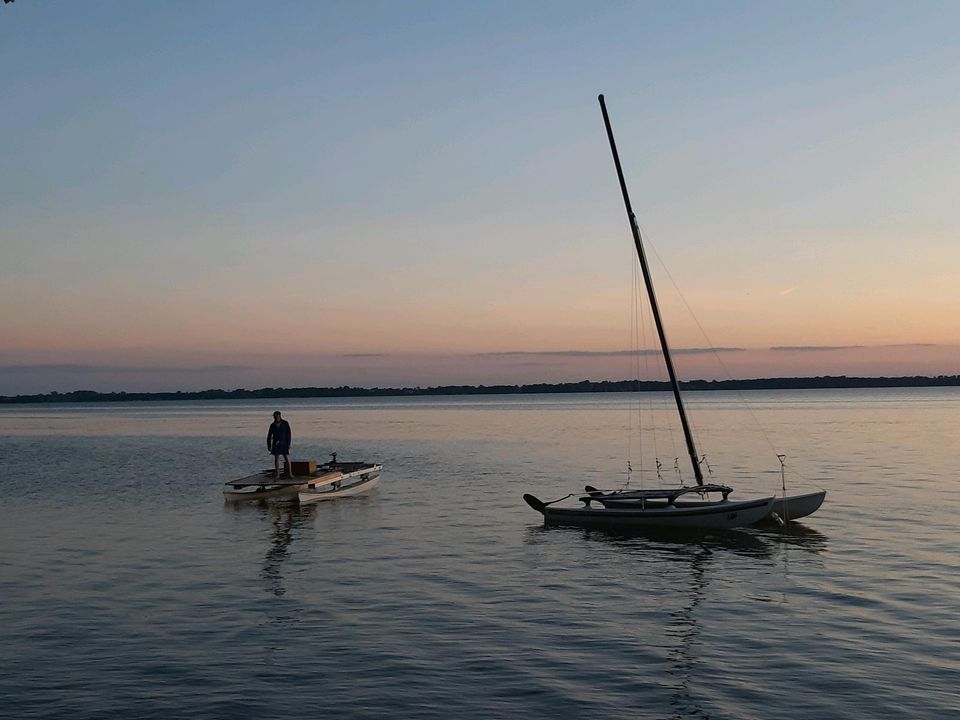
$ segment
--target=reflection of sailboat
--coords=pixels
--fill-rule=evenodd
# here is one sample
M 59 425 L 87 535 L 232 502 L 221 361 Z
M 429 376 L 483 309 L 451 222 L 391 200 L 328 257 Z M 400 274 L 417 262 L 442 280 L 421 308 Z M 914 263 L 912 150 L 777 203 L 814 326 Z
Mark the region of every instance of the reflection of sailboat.
M 706 718 L 714 715 L 706 704 L 709 697 L 702 685 L 711 653 L 703 654 L 700 647 L 704 618 L 708 617 L 703 606 L 715 594 L 710 591 L 711 563 L 718 559 L 724 570 L 714 565 L 715 574 L 720 583 L 720 595 L 729 584 L 728 564 L 723 561 L 732 553 L 747 558 L 744 562 L 759 568 L 773 567 L 772 545 L 754 530 L 731 530 L 710 534 L 669 531 L 620 532 L 587 528 L 561 530 L 547 525 L 527 528 L 528 544 L 537 544 L 552 535 L 567 539 L 553 550 L 561 552 L 581 540 L 613 548 L 626 565 L 635 565 L 639 572 L 631 573 L 629 568 L 619 567 L 617 571 L 633 575 L 659 578 L 661 582 L 649 590 L 657 596 L 657 605 L 648 609 L 657 616 L 653 624 L 618 620 L 614 624 L 618 641 L 640 645 L 656 644 L 665 649 L 661 665 L 646 670 L 660 679 L 657 684 L 669 687 L 669 712 L 666 697 L 657 716 L 676 718 Z M 657 628 L 666 635 L 666 644 L 659 644 Z M 650 562 L 659 564 L 653 571 L 640 572 L 640 568 L 649 567 Z M 596 558 L 595 548 L 589 548 L 585 554 Z
M 826 550 L 829 537 L 817 530 L 796 522 L 791 522 L 783 526 L 770 525 L 758 528 L 758 532 L 765 538 L 782 546 L 795 547 L 811 553 L 819 553 Z
M 693 698 L 691 692 L 691 679 L 697 672 L 694 645 L 699 633 L 699 626 L 697 620 L 697 609 L 702 599 L 707 582 L 706 565 L 712 553 L 708 548 L 695 548 L 691 557 L 690 602 L 672 611 L 670 621 L 667 626 L 667 634 L 676 638 L 677 642 L 668 655 L 671 666 L 667 672 L 676 679 L 678 684 L 671 696 L 674 718 L 709 717 L 707 713 Z
M 771 513 L 775 497 L 750 500 L 728 500 L 733 488 L 723 485 L 705 484 L 701 466 L 702 458 L 698 453 L 684 404 L 660 312 L 637 221 L 631 204 L 604 99 L 600 94 L 599 100 L 610 146 L 651 312 L 656 328 L 663 359 L 666 367 L 696 485 L 672 489 L 603 491 L 588 487 L 580 499 L 586 508 L 552 507 L 553 502 L 545 502 L 527 493 L 523 499 L 534 509 L 542 514 L 546 523 L 633 529 L 662 527 L 683 528 L 733 528 L 756 523 Z M 721 500 L 708 500 L 710 493 L 720 494 Z M 685 498 L 700 497 L 692 501 Z
M 721 533 L 705 534 L 702 530 L 680 528 L 658 527 L 642 528 L 638 529 L 599 525 L 582 527 L 582 537 L 589 541 L 602 542 L 632 550 L 638 548 L 638 542 L 647 547 L 649 543 L 655 543 L 660 550 L 669 549 L 681 554 L 687 553 L 692 545 L 710 550 L 722 550 L 749 557 L 766 558 L 771 556 L 771 545 L 753 531 L 745 531 L 737 529 L 725 530 Z M 553 523 L 529 528 L 529 537 L 531 541 L 545 533 L 549 533 L 558 529 Z M 772 535 L 777 533 L 771 529 Z

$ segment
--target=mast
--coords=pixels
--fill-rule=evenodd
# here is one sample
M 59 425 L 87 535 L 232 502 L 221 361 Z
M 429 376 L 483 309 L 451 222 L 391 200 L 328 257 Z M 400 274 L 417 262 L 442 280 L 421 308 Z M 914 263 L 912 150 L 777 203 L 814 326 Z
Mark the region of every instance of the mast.
M 668 374 L 675 399 L 688 452 L 696 480 L 698 485 L 703 485 L 703 478 L 693 437 L 690 429 L 673 363 L 658 307 L 651 275 L 648 266 L 636 218 L 632 208 L 603 95 L 598 95 L 608 138 L 639 260 Z

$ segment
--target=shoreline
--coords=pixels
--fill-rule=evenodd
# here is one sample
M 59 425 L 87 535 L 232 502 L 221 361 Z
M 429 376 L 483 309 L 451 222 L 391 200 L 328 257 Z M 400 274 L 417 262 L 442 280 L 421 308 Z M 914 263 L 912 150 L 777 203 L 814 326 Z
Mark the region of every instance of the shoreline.
M 670 391 L 668 381 L 595 381 L 585 380 L 571 383 L 543 383 L 516 385 L 457 385 L 404 388 L 316 387 L 241 389 L 230 390 L 214 389 L 195 391 L 151 392 L 104 392 L 80 390 L 63 393 L 55 392 L 26 395 L 0 396 L 0 405 L 10 404 L 152 402 L 196 400 L 236 400 L 304 398 L 386 397 L 474 395 L 546 394 L 614 392 L 655 392 Z M 960 375 L 939 376 L 864 377 L 832 376 L 744 379 L 738 380 L 699 380 L 681 381 L 680 388 L 691 391 L 882 388 L 921 387 L 960 387 Z

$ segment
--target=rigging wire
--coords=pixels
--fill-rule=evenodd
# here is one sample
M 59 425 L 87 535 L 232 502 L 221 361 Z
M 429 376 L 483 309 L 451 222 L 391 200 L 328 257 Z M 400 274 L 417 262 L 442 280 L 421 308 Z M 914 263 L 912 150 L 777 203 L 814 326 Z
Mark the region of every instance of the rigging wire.
M 647 246 L 651 250 L 697 327 L 703 337 L 717 364 L 721 367 L 726 378 L 733 381 L 732 374 L 718 353 L 715 346 L 694 312 L 673 276 L 657 251 L 650 234 L 644 229 L 643 231 Z M 739 388 L 733 387 L 735 392 L 741 404 L 747 411 L 760 434 L 773 454 L 779 457 L 776 447 L 772 441 L 750 405 Z
M 674 456 L 674 469 L 677 476 L 678 482 L 682 487 L 683 483 L 683 477 L 681 469 L 679 465 L 679 456 L 676 454 L 677 450 L 675 438 L 672 425 L 668 425 L 667 427 L 671 445 L 671 451 Z M 688 417 L 688 424 L 690 421 Z
M 781 469 L 781 480 L 783 496 L 783 512 L 784 514 L 783 521 L 788 523 L 790 521 L 789 514 L 789 509 L 787 499 L 785 481 L 785 466 L 786 454 L 778 454 L 777 457 L 780 463 Z
M 643 401 L 650 402 L 649 394 L 645 393 L 641 394 L 640 385 L 640 377 L 648 377 L 648 369 L 647 336 L 644 323 L 643 284 L 640 272 L 639 261 L 635 253 L 635 247 L 631 247 L 631 263 L 634 287 L 634 294 L 636 305 L 636 311 L 633 318 L 634 332 L 637 342 L 636 352 L 634 354 L 634 375 L 637 384 L 636 409 L 641 430 L 643 423 Z M 648 411 L 649 429 L 653 447 L 654 457 L 656 454 L 656 426 L 652 411 Z M 644 371 L 641 375 L 641 357 L 643 358 Z M 641 472 L 641 483 L 643 480 L 643 472 Z
M 653 313 L 648 300 L 644 307 L 643 324 L 645 347 L 657 348 L 655 351 L 647 350 L 644 354 L 645 377 L 651 380 L 667 381 L 668 377 L 665 356 L 659 340 L 659 336 L 654 327 Z M 660 451 L 669 449 L 670 456 L 678 457 L 675 424 L 679 419 L 663 408 L 654 410 L 653 392 L 647 392 L 647 405 L 653 428 L 654 453 L 659 458 Z M 658 438 L 662 433 L 663 429 L 666 429 L 669 448 L 657 448 Z M 650 355 L 656 356 L 652 363 L 656 367 L 651 368 Z M 678 476 L 682 485 L 682 473 L 676 468 Z M 652 338 L 647 346 L 647 337 Z M 658 472 L 658 477 L 662 480 L 662 476 Z
M 728 379 L 733 380 L 732 375 L 717 351 L 712 341 L 700 322 L 679 286 L 657 251 L 649 233 L 643 231 L 648 244 L 661 267 L 664 271 L 705 341 L 714 358 L 723 370 Z M 735 388 L 738 398 L 750 413 L 770 448 L 776 454 L 776 449 L 756 417 L 740 390 Z
M 644 377 L 648 380 L 652 380 L 655 374 L 659 380 L 660 374 L 651 369 L 650 352 L 649 348 L 655 341 L 647 339 L 656 337 L 653 327 L 652 311 L 648 303 L 642 307 L 643 311 L 642 316 L 638 318 L 639 327 L 643 337 L 643 353 Z M 655 410 L 652 391 L 647 391 L 645 400 L 651 427 L 651 434 L 653 449 L 653 454 L 657 461 L 657 474 L 661 488 L 663 479 L 660 470 L 658 439 L 658 424 L 657 420 L 658 414 Z M 639 280 L 640 276 L 639 259 L 634 260 L 634 270 Z M 656 371 L 662 370 L 661 365 L 658 361 Z M 643 295 L 639 288 L 641 306 Z
M 665 271 L 675 290 L 680 297 L 686 307 L 688 312 L 694 320 L 706 340 L 709 347 L 714 356 L 718 357 L 716 352 L 713 346 L 679 288 L 662 259 L 657 252 L 650 235 L 638 222 L 638 227 L 642 232 L 645 242 L 645 246 L 650 248 L 660 265 Z M 699 426 L 696 422 L 696 415 L 692 415 L 687 418 L 691 433 L 696 443 L 700 447 L 705 447 L 708 443 L 703 442 L 704 434 Z M 671 434 L 671 440 L 673 444 L 673 452 L 676 453 L 676 444 Z
M 631 373 L 633 369 L 636 341 L 634 324 L 637 311 L 636 304 L 637 299 L 636 292 L 636 272 L 634 268 L 631 279 L 630 304 L 628 323 L 630 330 L 630 347 L 631 353 L 628 359 L 628 368 Z M 627 467 L 626 486 L 629 486 L 633 469 L 632 471 L 633 410 L 632 400 L 627 405 L 628 424 L 627 441 Z M 638 414 L 638 443 L 642 443 L 642 419 Z M 642 461 L 643 453 L 641 444 L 640 452 L 641 464 L 640 476 L 642 489 Z

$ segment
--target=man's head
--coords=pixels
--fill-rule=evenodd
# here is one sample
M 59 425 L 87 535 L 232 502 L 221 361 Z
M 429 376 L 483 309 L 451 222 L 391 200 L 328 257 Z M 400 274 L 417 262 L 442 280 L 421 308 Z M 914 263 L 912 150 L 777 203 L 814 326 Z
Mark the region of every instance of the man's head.
M 273 413 L 273 417 L 275 422 L 280 420 L 281 419 L 281 415 L 280 411 L 276 411 Z

